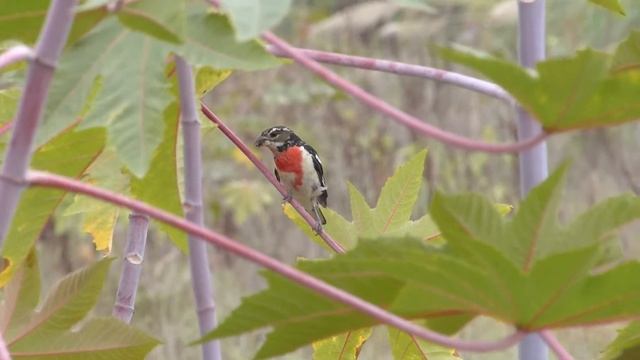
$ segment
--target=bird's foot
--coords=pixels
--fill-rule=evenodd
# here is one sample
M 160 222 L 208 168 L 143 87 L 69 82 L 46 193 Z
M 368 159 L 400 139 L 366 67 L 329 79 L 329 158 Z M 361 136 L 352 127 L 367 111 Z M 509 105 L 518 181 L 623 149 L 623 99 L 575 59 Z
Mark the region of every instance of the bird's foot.
M 292 192 L 288 192 L 283 198 L 282 200 L 283 204 L 286 203 L 291 203 L 292 199 L 293 201 L 293 197 L 291 193 Z
M 321 223 L 322 222 L 316 222 L 316 224 L 313 228 L 314 232 L 319 236 L 323 233 L 323 227 Z

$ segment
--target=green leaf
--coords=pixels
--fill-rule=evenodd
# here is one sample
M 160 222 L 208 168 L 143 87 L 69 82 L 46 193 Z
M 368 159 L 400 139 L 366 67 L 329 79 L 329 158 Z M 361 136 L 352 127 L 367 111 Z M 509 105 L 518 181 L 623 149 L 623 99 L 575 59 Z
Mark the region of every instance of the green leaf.
M 0 0 L 0 38 L 0 42 L 8 40 L 14 40 L 30 44 L 35 43 L 38 37 L 48 9 L 50 0 L 32 0 L 26 1 L 4 0 Z M 72 27 L 67 43 L 72 44 L 83 35 L 89 31 L 108 15 L 107 10 L 103 7 L 92 7 L 83 9 L 77 12 Z
M 613 59 L 612 70 L 614 73 L 623 71 L 638 70 L 640 67 L 640 31 L 635 30 L 631 32 L 628 38 L 619 44 L 615 52 Z
M 625 15 L 625 13 L 624 9 L 620 3 L 619 0 L 589 0 L 590 2 L 600 6 L 609 10 L 609 11 L 617 13 L 621 15 Z
M 424 150 L 415 155 L 404 164 L 397 169 L 393 176 L 386 181 L 381 191 L 374 213 L 374 226 L 372 235 L 382 235 L 393 233 L 394 230 L 402 228 L 410 219 L 413 208 L 417 200 L 423 182 L 422 175 L 427 151 Z M 365 233 L 364 236 L 369 235 Z
M 388 336 L 393 356 L 397 360 L 422 360 L 426 359 L 431 360 L 452 360 L 461 359 L 454 350 L 439 346 L 425 341 L 391 327 L 388 327 Z
M 82 225 L 82 229 L 91 235 L 98 251 L 105 250 L 108 254 L 111 250 L 114 230 L 119 214 L 119 208 L 109 203 L 95 199 L 82 195 L 76 194 L 73 199 L 73 202 L 64 210 L 63 215 L 67 216 L 72 215 L 83 214 Z M 110 149 L 106 149 L 96 159 L 85 172 L 83 177 L 84 181 L 92 184 L 101 188 L 107 189 L 117 193 L 126 194 L 129 190 L 129 179 L 122 172 L 116 155 L 114 151 Z
M 211 67 L 206 66 L 198 69 L 196 77 L 196 96 L 202 96 L 213 89 L 225 80 L 231 75 L 232 71 L 230 70 L 221 70 L 215 69 Z
M 415 155 L 397 169 L 394 174 L 386 182 L 380 194 L 375 208 L 371 208 L 360 192 L 349 182 L 348 189 L 351 204 L 352 222 L 348 221 L 339 214 L 330 209 L 322 210 L 327 220 L 324 230 L 335 240 L 347 249 L 354 248 L 359 237 L 370 238 L 381 236 L 399 236 L 410 235 L 427 240 L 438 238 L 439 231 L 427 214 L 416 221 L 410 219 L 414 207 L 423 184 L 424 163 L 426 156 L 426 149 Z M 285 214 L 312 239 L 326 247 L 323 241 L 319 239 L 308 225 L 293 209 L 285 207 Z
M 606 201 L 581 215 L 567 226 L 561 226 L 557 221 L 560 187 L 567 167 L 562 167 L 531 191 L 512 220 L 501 216 L 501 208 L 476 195 L 444 195 L 437 193 L 432 202 L 430 214 L 447 242 L 441 247 L 430 246 L 421 238 L 377 238 L 359 241 L 357 247 L 345 254 L 324 260 L 298 262 L 299 269 L 392 312 L 410 319 L 427 320 L 427 324 L 451 333 L 475 316 L 483 315 L 528 331 L 605 323 L 640 317 L 640 262 L 632 261 L 611 266 L 606 270 L 596 268 L 607 243 L 622 226 L 640 217 L 640 200 L 636 197 L 621 197 Z M 233 335 L 268 326 L 272 329 L 257 356 L 264 357 L 282 354 L 318 340 L 375 325 L 376 321 L 358 314 L 352 308 L 324 299 L 319 295 L 268 272 L 268 289 L 246 299 L 208 338 Z M 367 216 L 368 206 L 360 206 L 360 212 Z M 364 198 L 355 202 L 365 205 Z
M 136 198 L 179 216 L 183 214 L 177 175 L 177 148 L 179 120 L 179 111 L 177 103 L 173 102 L 164 110 L 164 133 L 163 138 L 152 159 L 148 173 L 141 179 L 131 178 L 131 191 Z M 161 229 L 166 232 L 177 247 L 183 251 L 187 252 L 187 242 L 185 233 L 165 224 L 160 224 Z
M 5 284 L 17 267 L 22 263 L 40 234 L 50 216 L 64 197 L 65 192 L 56 189 L 38 188 L 29 188 L 23 194 L 7 237 L 1 255 L 10 263 L 0 274 L 0 284 Z M 81 131 L 67 131 L 54 139 L 37 150 L 32 161 L 32 168 L 52 172 L 65 176 L 76 178 L 82 175 L 88 167 L 102 151 L 105 143 L 105 132 L 101 129 L 92 129 Z
M 443 51 L 445 57 L 476 70 L 507 90 L 539 121 L 547 132 L 555 132 L 616 125 L 635 120 L 640 116 L 640 107 L 635 96 L 640 90 L 640 77 L 632 72 L 611 73 L 612 56 L 589 49 L 578 52 L 574 57 L 551 59 L 536 64 L 537 74 L 500 59 L 449 50 Z
M 9 328 L 16 330 L 4 334 L 12 358 L 36 360 L 53 358 L 60 359 L 141 359 L 158 344 L 157 340 L 115 319 L 91 319 L 78 330 L 71 330 L 96 304 L 113 258 L 106 258 L 88 267 L 68 275 L 53 287 L 43 304 L 35 310 L 38 303 L 40 283 L 37 268 L 37 261 L 33 255 L 19 271 L 7 288 L 6 295 L 8 299 L 20 298 L 16 306 L 3 306 L 2 311 L 3 324 L 7 324 Z
M 236 30 L 236 38 L 240 41 L 245 41 L 257 37 L 263 32 L 277 25 L 287 14 L 291 5 L 291 0 L 273 0 L 266 2 L 258 0 L 223 0 L 221 6 L 229 14 Z
M 11 355 L 17 359 L 40 360 L 53 358 L 63 360 L 75 360 L 79 359 L 96 360 L 110 359 L 119 360 L 140 360 L 145 359 L 148 353 L 159 344 L 159 341 L 141 331 L 131 327 L 113 318 L 97 318 L 89 320 L 78 332 L 69 332 L 27 343 L 11 348 Z M 31 355 L 35 353 L 43 355 Z
M 242 43 L 236 42 L 231 25 L 225 15 L 214 13 L 208 13 L 197 8 L 198 11 L 192 11 L 187 17 L 187 34 L 184 43 L 181 47 L 176 48 L 176 52 L 182 56 L 194 67 L 209 66 L 218 69 L 260 70 L 278 66 L 281 62 L 269 53 L 256 41 L 250 41 Z
M 104 126 L 108 128 L 109 142 L 115 148 L 122 163 L 138 177 L 142 177 L 147 171 L 154 151 L 161 141 L 163 130 L 162 113 L 171 100 L 168 85 L 165 78 L 163 61 L 169 49 L 161 43 L 139 33 L 122 28 L 114 18 L 105 22 L 64 54 L 49 96 L 48 105 L 40 135 L 40 142 L 76 121 L 82 110 L 97 79 L 101 81 L 100 91 L 97 95 L 92 109 L 86 115 L 81 127 Z M 98 59 L 94 58 L 97 53 L 102 54 Z
M 72 326 L 85 317 L 88 312 L 96 303 L 113 258 L 106 258 L 89 267 L 72 273 L 59 282 L 47 296 L 39 310 L 33 313 L 29 321 L 22 326 L 15 336 L 6 339 L 8 347 L 26 348 L 21 345 L 43 336 L 50 332 L 55 332 L 69 330 Z
M 32 313 L 40 301 L 40 287 L 41 285 L 39 268 L 35 250 L 33 249 L 29 254 L 5 289 L 5 299 L 1 306 L 0 311 L 1 318 L 0 327 L 4 338 L 11 338 L 15 337 L 19 327 L 27 323 L 30 319 Z
M 342 360 L 357 359 L 359 356 L 361 348 L 370 336 L 372 331 L 371 327 L 353 331 L 347 333 L 332 337 L 313 343 L 313 360 Z
M 185 4 L 184 0 L 140 0 L 142 1 L 131 2 L 122 7 L 118 13 L 119 20 L 124 24 L 134 30 L 140 31 L 155 37 L 161 40 L 176 43 L 180 43 L 183 39 L 185 32 Z
M 618 335 L 614 341 L 610 343 L 599 359 L 602 360 L 632 360 L 640 357 L 640 322 L 634 321 L 626 327 L 619 331 Z

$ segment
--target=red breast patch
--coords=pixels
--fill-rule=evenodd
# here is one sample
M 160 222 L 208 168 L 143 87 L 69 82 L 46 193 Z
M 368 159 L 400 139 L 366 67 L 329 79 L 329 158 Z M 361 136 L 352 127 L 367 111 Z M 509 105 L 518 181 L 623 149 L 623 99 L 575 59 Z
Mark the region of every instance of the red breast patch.
M 287 172 L 296 174 L 294 186 L 297 190 L 297 188 L 302 185 L 302 152 L 300 148 L 301 147 L 293 146 L 278 154 L 275 158 L 275 164 L 279 172 Z

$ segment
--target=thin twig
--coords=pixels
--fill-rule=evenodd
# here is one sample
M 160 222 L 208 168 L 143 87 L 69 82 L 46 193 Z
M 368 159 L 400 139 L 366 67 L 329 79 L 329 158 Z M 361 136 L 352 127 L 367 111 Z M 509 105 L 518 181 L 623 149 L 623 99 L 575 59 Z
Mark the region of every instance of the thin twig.
M 380 59 L 307 49 L 296 48 L 297 53 L 301 53 L 318 62 L 355 68 L 396 74 L 401 75 L 424 78 L 438 81 L 454 85 L 494 97 L 498 99 L 506 101 L 510 104 L 516 103 L 508 92 L 501 87 L 491 82 L 454 72 L 435 68 Z M 289 54 L 276 46 L 268 45 L 267 50 L 276 56 L 288 58 L 292 58 Z
M 385 114 L 400 123 L 414 130 L 424 136 L 429 137 L 454 147 L 471 151 L 480 151 L 490 153 L 512 153 L 524 151 L 546 140 L 547 134 L 543 133 L 514 143 L 506 144 L 494 144 L 472 139 L 449 132 L 424 122 L 418 118 L 400 110 L 381 99 L 369 93 L 360 87 L 348 81 L 312 59 L 303 52 L 298 50 L 269 31 L 262 34 L 262 39 L 293 59 L 301 65 L 320 76 L 326 81 L 349 94 L 375 110 Z
M 31 48 L 24 45 L 18 45 L 10 48 L 0 55 L 0 69 L 21 61 L 33 59 L 34 53 Z
M 275 177 L 271 171 L 260 161 L 240 138 L 229 128 L 203 103 L 201 103 L 201 110 L 206 117 L 216 124 L 218 128 L 230 141 L 236 145 L 264 176 L 281 193 L 283 197 L 288 195 L 287 191 L 279 181 Z M 312 228 L 316 228 L 318 222 L 294 199 L 290 202 L 294 208 Z M 322 231 L 319 235 L 328 246 L 337 253 L 344 253 L 345 249 L 330 236 L 326 231 Z
M 200 226 L 204 224 L 202 186 L 202 169 L 200 125 L 197 113 L 194 79 L 191 67 L 182 57 L 176 56 L 175 60 L 179 86 L 181 121 L 183 138 L 184 168 L 184 210 L 186 219 L 195 224 Z M 205 243 L 191 233 L 188 238 L 189 250 L 189 260 L 194 294 L 197 310 L 200 334 L 204 335 L 214 329 L 217 325 L 215 306 L 213 295 L 212 277 L 207 254 L 208 249 Z M 202 344 L 203 360 L 221 360 L 220 343 L 218 339 Z
M 140 277 L 146 244 L 149 222 L 147 215 L 132 212 L 129 217 L 129 223 L 127 235 L 127 242 L 121 275 L 115 301 L 114 307 L 112 311 L 112 315 L 126 323 L 130 323 L 134 313 L 136 296 Z
M 27 175 L 27 182 L 33 186 L 63 189 L 70 192 L 83 194 L 145 214 L 157 220 L 182 230 L 218 247 L 280 274 L 289 279 L 326 297 L 346 305 L 383 323 L 412 334 L 422 339 L 444 346 L 466 351 L 483 352 L 490 352 L 506 348 L 516 344 L 525 334 L 517 331 L 501 339 L 492 341 L 469 341 L 456 339 L 431 331 L 408 320 L 404 319 L 347 292 L 331 285 L 297 269 L 265 255 L 237 241 L 231 239 L 223 235 L 194 224 L 182 218 L 144 203 L 116 193 L 67 177 L 40 171 L 29 171 Z
M 540 332 L 541 336 L 550 348 L 554 351 L 558 358 L 558 360 L 574 360 L 573 356 L 566 350 L 553 334 L 550 330 L 545 330 Z

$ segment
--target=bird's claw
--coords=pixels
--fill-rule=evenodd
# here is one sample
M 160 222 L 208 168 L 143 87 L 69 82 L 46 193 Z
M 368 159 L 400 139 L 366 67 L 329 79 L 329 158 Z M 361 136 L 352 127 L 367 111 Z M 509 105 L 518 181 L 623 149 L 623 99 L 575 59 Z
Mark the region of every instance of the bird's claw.
M 283 200 L 282 198 L 283 203 L 291 203 L 291 202 L 293 199 L 293 197 L 291 193 L 287 193 L 283 198 Z
M 317 222 L 315 226 L 313 228 L 314 232 L 319 236 L 321 235 L 323 231 L 323 227 L 321 223 L 319 222 Z

